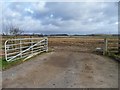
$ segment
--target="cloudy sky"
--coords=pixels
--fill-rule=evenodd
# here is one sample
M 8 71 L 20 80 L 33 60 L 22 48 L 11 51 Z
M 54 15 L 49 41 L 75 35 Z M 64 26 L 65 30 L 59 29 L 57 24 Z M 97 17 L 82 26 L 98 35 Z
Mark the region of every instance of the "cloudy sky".
M 11 23 L 16 26 L 17 26 L 21 29 L 24 30 L 24 33 L 35 33 L 52 34 L 56 34 L 56 33 L 60 34 L 64 33 L 71 34 L 109 34 L 118 33 L 118 6 L 117 2 L 48 2 L 42 1 L 40 2 L 6 2 L 2 3 L 2 20 L 5 26 L 6 25 L 10 23 Z

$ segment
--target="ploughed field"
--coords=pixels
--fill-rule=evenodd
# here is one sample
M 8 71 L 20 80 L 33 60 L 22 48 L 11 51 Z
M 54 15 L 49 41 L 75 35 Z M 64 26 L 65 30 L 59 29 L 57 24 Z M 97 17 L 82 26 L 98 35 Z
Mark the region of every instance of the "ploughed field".
M 80 38 L 76 37 L 77 38 L 59 37 L 60 38 L 54 37 L 49 37 L 49 48 L 50 52 L 39 55 L 19 65 L 13 67 L 2 72 L 3 76 L 2 74 L 3 79 L 2 84 L 3 88 L 117 88 L 118 86 L 118 62 L 114 60 L 104 56 L 93 53 L 91 53 L 95 51 L 96 47 L 104 47 L 104 39 L 102 38 L 83 38 L 85 37 Z
M 67 50 L 71 50 L 72 49 L 74 51 L 78 50 L 76 51 L 82 51 L 91 52 L 95 51 L 95 50 L 97 47 L 104 48 L 104 39 L 102 38 L 97 38 L 89 37 L 87 38 L 83 37 L 79 37 L 65 38 L 56 38 L 52 37 L 54 38 L 49 38 L 49 47 L 53 48 L 56 47 L 66 47 Z M 75 48 L 77 49 L 74 49 Z

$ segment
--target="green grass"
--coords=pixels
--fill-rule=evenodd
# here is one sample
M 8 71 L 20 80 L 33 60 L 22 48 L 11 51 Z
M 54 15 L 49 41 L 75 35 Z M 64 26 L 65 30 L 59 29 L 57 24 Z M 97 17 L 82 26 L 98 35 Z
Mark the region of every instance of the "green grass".
M 108 56 L 112 58 L 120 61 L 120 54 L 118 53 L 108 53 L 107 57 Z
M 0 58 L 0 70 L 2 67 L 2 58 Z
M 51 52 L 51 50 L 47 51 L 49 52 L 44 52 L 37 55 L 35 55 L 35 56 L 25 60 L 25 58 L 14 60 L 16 61 L 8 62 L 4 59 L 6 58 L 0 58 L 0 67 L 3 69 L 1 70 L 5 70 L 11 68 L 15 66 L 23 63 L 29 60 L 31 60 L 31 58 L 33 58 L 39 55 L 43 55 L 43 54 Z
M 12 67 L 19 64 L 23 63 L 23 61 L 24 60 L 20 59 L 10 62 L 8 62 L 4 59 L 2 59 L 0 63 L 2 64 L 1 68 L 2 66 L 2 70 L 4 70 Z
M 3 46 L 1 45 L 3 44 L 0 44 L 0 48 L 1 50 Z

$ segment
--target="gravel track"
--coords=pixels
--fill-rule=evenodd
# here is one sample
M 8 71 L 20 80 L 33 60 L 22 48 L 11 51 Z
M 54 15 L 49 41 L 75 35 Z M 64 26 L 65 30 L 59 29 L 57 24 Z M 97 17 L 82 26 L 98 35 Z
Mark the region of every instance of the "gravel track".
M 63 47 L 58 50 L 59 51 L 55 50 L 52 52 L 40 55 L 35 57 L 30 60 L 25 62 L 22 64 L 16 66 L 5 71 L 3 71 L 3 78 L 2 87 L 5 88 L 117 88 L 118 86 L 118 62 L 113 60 L 109 58 L 94 54 L 91 53 L 79 52 L 68 51 L 63 48 L 65 47 Z

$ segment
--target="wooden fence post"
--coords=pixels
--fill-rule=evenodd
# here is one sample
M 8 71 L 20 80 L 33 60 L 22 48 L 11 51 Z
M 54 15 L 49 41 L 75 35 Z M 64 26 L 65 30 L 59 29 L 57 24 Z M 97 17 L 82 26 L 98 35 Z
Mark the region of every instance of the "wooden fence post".
M 120 35 L 118 35 L 119 39 L 118 37 L 118 53 L 120 53 Z
M 107 54 L 108 50 L 108 41 L 106 37 L 104 40 L 104 48 L 103 55 Z
M 31 47 L 32 45 L 33 46 L 33 36 L 31 36 Z M 32 47 L 31 51 L 32 55 L 33 53 L 33 47 Z

